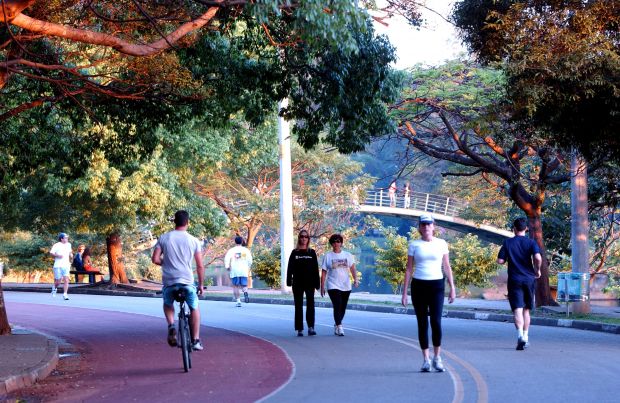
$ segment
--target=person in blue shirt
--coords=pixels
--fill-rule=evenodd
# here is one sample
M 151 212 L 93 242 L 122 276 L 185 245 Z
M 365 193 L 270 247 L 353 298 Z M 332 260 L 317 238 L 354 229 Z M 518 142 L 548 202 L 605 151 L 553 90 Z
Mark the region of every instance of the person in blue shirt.
M 518 335 L 516 350 L 522 350 L 529 346 L 530 311 L 533 307 L 536 279 L 541 276 L 541 270 L 542 259 L 539 246 L 535 241 L 525 236 L 527 229 L 527 219 L 518 217 L 513 223 L 514 237 L 505 240 L 498 254 L 497 263 L 502 264 L 507 263 L 508 269 L 508 297 Z

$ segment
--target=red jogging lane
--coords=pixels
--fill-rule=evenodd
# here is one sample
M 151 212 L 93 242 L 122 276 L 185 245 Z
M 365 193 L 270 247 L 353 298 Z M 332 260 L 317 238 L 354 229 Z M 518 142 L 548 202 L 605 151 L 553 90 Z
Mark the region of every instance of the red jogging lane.
M 70 343 L 81 356 L 80 369 L 75 375 L 55 381 L 54 374 L 42 382 L 54 383 L 49 389 L 50 394 L 41 396 L 44 400 L 81 401 L 140 401 L 161 402 L 174 400 L 183 402 L 204 401 L 227 402 L 251 402 L 266 396 L 288 381 L 293 369 L 292 363 L 281 349 L 264 340 L 234 332 L 205 326 L 201 326 L 201 340 L 206 349 L 192 354 L 192 370 L 184 374 L 180 349 L 169 347 L 166 342 L 166 330 L 165 319 L 150 316 L 98 310 L 20 303 L 7 303 L 11 323 L 58 337 Z

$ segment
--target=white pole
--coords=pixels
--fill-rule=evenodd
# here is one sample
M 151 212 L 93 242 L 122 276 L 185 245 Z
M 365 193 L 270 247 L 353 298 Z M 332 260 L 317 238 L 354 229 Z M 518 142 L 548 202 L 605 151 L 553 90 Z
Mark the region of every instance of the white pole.
M 290 132 L 289 122 L 280 116 L 278 119 L 280 179 L 280 230 L 281 252 L 281 288 L 282 292 L 286 293 L 290 292 L 290 288 L 286 286 L 286 272 L 288 263 L 288 259 L 294 245 L 293 234 L 292 186 L 291 167 Z M 288 106 L 288 99 L 283 99 L 279 104 L 279 110 Z

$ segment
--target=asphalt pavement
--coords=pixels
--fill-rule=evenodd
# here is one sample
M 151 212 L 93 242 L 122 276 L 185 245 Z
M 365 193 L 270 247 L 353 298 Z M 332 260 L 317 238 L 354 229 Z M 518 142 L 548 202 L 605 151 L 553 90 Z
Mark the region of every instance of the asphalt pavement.
M 14 325 L 12 335 L 0 336 L 0 398 L 13 391 L 29 386 L 49 375 L 54 369 L 58 361 L 58 341 L 52 337 Z M 444 316 L 454 318 L 508 322 L 512 321 L 507 300 L 492 300 L 457 298 L 455 302 L 445 309 Z M 348 309 L 402 314 L 411 313 L 411 309 L 400 306 L 400 296 L 362 293 L 352 293 Z M 71 285 L 70 294 L 122 295 L 160 298 L 160 284 L 147 282 L 109 289 L 100 286 L 80 285 Z M 533 315 L 532 325 L 571 327 L 571 328 L 620 334 L 620 325 L 614 325 L 593 321 L 541 317 Z M 292 297 L 283 297 L 281 291 L 265 290 L 251 290 L 252 303 L 292 304 Z M 50 284 L 28 284 L 6 283 L 1 285 L 5 291 L 49 292 Z M 620 318 L 620 306 L 603 306 L 592 303 L 592 313 L 602 317 Z M 208 294 L 204 299 L 226 301 L 231 299 L 230 287 L 209 287 Z M 317 298 L 316 306 L 330 306 L 327 298 Z M 546 309 L 565 313 L 565 306 L 560 306 Z M 222 356 L 222 362 L 227 359 Z

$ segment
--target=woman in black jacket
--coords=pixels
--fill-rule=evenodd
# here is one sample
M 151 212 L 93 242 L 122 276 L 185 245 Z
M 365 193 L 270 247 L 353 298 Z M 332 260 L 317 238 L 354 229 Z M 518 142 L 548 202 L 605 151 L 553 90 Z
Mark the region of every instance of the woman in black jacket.
M 287 286 L 292 286 L 295 306 L 295 329 L 299 337 L 303 336 L 303 300 L 304 292 L 306 295 L 306 320 L 308 328 L 308 336 L 316 335 L 314 328 L 315 320 L 314 292 L 319 289 L 320 285 L 318 259 L 315 251 L 309 247 L 309 233 L 305 230 L 301 230 L 299 234 L 296 249 L 293 250 L 289 258 L 287 272 Z

